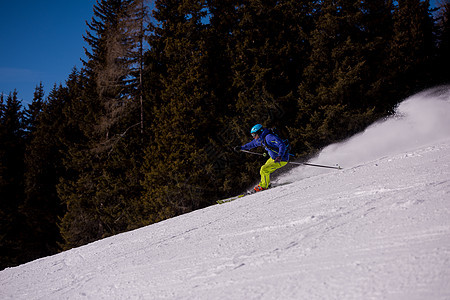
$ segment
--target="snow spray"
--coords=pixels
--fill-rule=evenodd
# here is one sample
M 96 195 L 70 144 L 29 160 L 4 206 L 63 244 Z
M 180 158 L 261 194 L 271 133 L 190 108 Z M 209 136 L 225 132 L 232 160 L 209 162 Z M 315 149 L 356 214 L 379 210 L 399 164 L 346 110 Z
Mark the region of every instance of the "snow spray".
M 346 169 L 356 166 L 361 163 L 378 159 L 388 155 L 411 150 L 430 143 L 435 143 L 441 140 L 450 139 L 450 86 L 439 86 L 416 94 L 402 101 L 397 107 L 394 114 L 371 125 L 364 131 L 340 143 L 333 144 L 323 149 L 311 162 L 318 162 L 326 164 L 338 164 Z M 298 180 L 325 172 L 324 170 L 309 170 L 302 168 L 302 170 L 295 169 L 282 177 L 280 181 Z

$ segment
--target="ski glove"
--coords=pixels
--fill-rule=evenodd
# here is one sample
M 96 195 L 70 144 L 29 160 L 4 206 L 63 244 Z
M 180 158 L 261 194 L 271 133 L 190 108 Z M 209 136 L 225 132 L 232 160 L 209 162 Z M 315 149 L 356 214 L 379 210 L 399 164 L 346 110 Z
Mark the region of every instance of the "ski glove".
M 237 146 L 235 147 L 234 148 L 235 153 L 236 152 L 240 152 L 241 148 L 241 146 Z
M 281 157 L 279 156 L 275 158 L 274 162 L 277 163 L 281 162 Z

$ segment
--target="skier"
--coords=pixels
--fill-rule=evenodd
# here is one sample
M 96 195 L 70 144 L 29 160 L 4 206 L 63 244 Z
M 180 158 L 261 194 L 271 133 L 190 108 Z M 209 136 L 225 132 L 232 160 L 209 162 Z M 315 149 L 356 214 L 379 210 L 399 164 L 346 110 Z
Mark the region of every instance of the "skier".
M 289 153 L 286 145 L 278 136 L 272 133 L 270 129 L 264 128 L 261 124 L 257 124 L 251 128 L 251 135 L 253 136 L 254 140 L 242 146 L 237 146 L 233 149 L 237 152 L 243 150 L 249 150 L 259 146 L 264 146 L 270 157 L 260 169 L 261 181 L 254 189 L 255 192 L 266 190 L 269 186 L 270 182 L 270 174 L 276 170 L 286 165 L 289 159 Z

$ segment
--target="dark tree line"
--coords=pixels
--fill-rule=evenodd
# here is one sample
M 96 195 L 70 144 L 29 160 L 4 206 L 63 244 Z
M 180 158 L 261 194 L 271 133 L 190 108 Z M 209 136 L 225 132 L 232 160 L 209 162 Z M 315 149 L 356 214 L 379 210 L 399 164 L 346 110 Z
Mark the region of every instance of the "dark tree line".
M 439 13 L 431 11 L 428 0 L 384 1 L 326 0 L 320 1 L 276 0 L 156 0 L 152 13 L 144 0 L 97 0 L 85 37 L 87 58 L 81 70 L 74 69 L 63 85 L 57 86 L 45 98 L 42 84 L 37 86 L 32 103 L 26 108 L 22 107 L 16 91 L 0 97 L 0 268 L 12 266 L 211 205 L 217 198 L 226 196 L 253 183 L 258 174 L 258 158 L 236 155 L 230 149 L 249 140 L 249 128 L 257 122 L 277 128 L 289 137 L 298 159 L 312 155 L 323 147 L 360 131 L 377 119 L 391 113 L 400 100 L 424 88 L 449 82 L 449 20 L 450 4 L 446 1 Z

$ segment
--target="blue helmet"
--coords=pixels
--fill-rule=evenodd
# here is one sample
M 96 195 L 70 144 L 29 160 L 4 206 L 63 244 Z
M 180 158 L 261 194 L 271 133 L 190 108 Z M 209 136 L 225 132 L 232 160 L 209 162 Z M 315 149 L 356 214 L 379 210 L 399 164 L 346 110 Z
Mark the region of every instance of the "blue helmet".
M 252 136 L 254 134 L 260 134 L 263 130 L 263 126 L 260 124 L 256 124 L 256 125 L 252 127 L 251 132 Z

